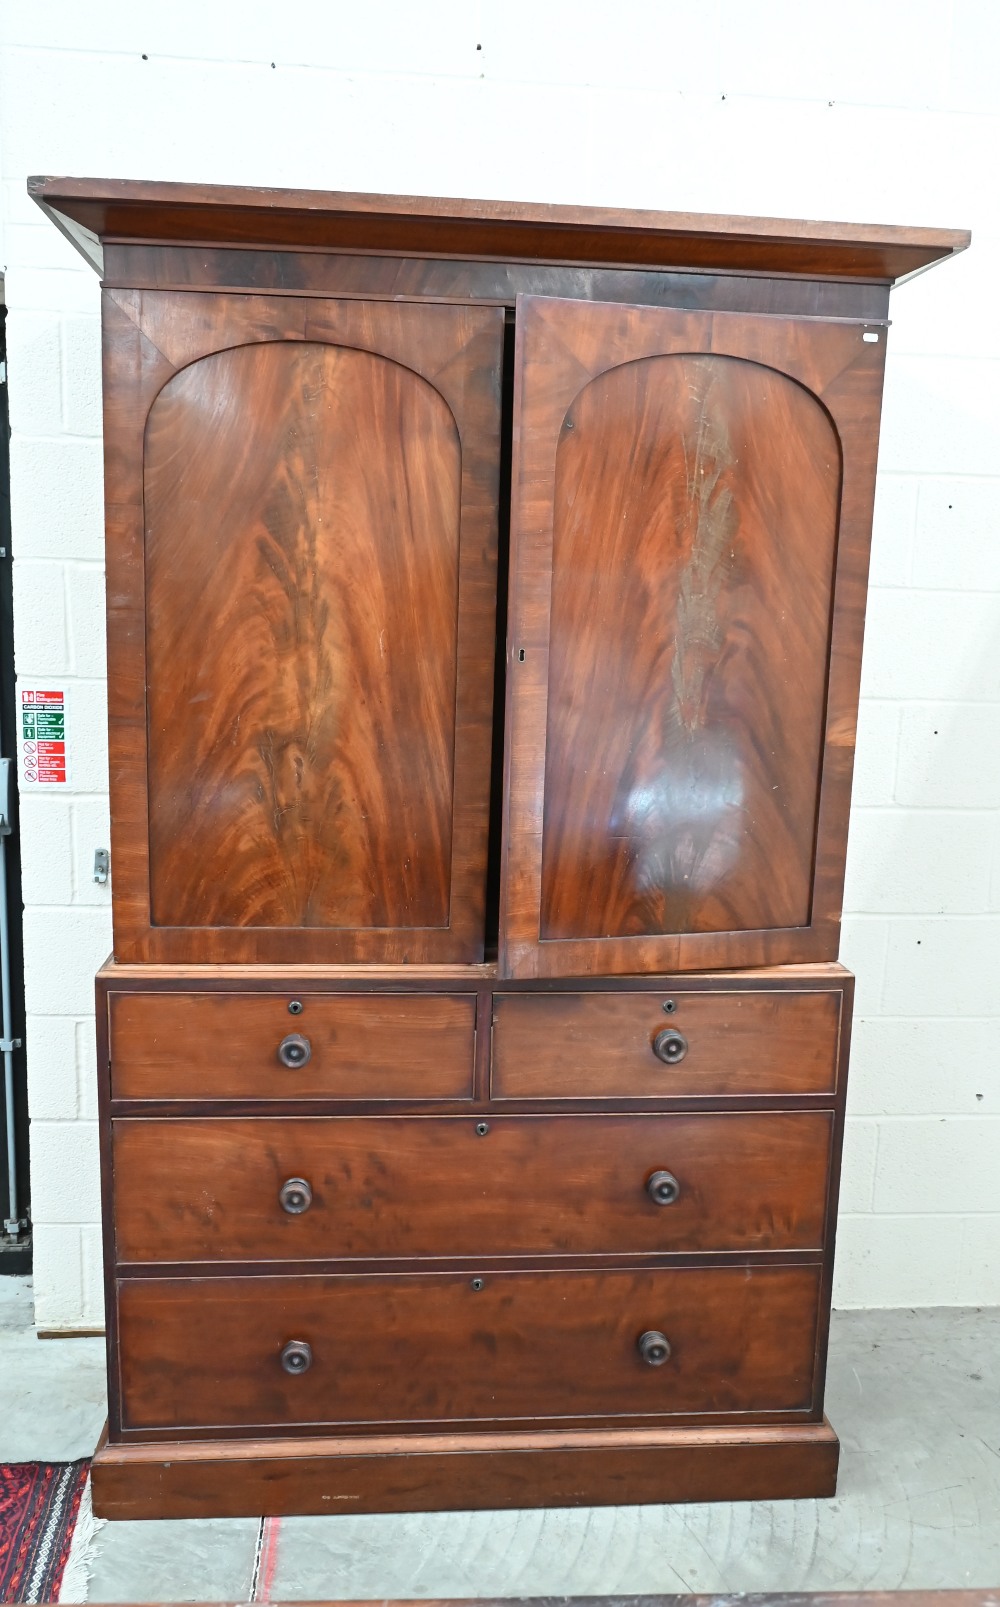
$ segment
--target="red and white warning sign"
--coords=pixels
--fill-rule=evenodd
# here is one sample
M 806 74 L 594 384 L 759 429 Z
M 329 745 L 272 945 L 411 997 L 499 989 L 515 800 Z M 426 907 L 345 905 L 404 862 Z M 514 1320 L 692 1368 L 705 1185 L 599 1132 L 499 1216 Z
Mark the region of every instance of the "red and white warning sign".
M 51 685 L 44 689 L 20 687 L 20 726 L 21 774 L 26 790 L 32 790 L 36 787 L 67 785 L 69 781 L 67 714 L 67 688 L 52 689 Z

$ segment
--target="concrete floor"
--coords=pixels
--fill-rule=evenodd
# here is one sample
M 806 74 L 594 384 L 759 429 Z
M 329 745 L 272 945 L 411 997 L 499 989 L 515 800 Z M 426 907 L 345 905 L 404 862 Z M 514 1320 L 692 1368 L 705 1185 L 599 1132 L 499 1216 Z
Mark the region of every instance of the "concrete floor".
M 840 1494 L 833 1501 L 294 1519 L 106 1524 L 98 1534 L 91 1601 L 211 1601 L 624 1594 L 990 1587 L 1000 1579 L 1000 1310 L 933 1309 L 835 1313 L 827 1410 L 842 1439 Z M 0 1290 L 0 1366 L 7 1397 L 0 1421 L 0 1460 L 68 1459 L 90 1454 L 103 1420 L 103 1346 L 98 1340 L 38 1341 L 31 1330 L 28 1296 Z

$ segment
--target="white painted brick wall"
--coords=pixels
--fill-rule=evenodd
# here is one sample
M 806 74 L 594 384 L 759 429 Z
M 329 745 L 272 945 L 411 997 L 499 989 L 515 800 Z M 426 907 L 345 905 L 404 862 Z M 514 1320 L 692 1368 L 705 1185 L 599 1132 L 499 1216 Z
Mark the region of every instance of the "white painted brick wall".
M 973 250 L 894 293 L 843 954 L 860 977 L 836 1295 L 841 1306 L 1000 1301 L 1000 1083 L 995 1019 L 1000 1011 L 1000 225 L 994 156 L 1000 145 L 1000 10 L 992 0 L 842 0 L 833 30 L 822 12 L 793 0 L 480 0 L 342 7 L 320 3 L 136 6 L 123 0 L 11 2 L 0 10 L 0 214 L 9 320 L 18 671 L 72 681 L 75 783 L 64 800 L 34 800 L 24 812 L 26 939 L 38 1318 L 44 1325 L 89 1325 L 100 1315 L 91 975 L 110 947 L 109 893 L 89 880 L 93 847 L 106 845 L 98 281 L 24 195 L 25 175 L 40 172 L 503 197 L 972 227 Z

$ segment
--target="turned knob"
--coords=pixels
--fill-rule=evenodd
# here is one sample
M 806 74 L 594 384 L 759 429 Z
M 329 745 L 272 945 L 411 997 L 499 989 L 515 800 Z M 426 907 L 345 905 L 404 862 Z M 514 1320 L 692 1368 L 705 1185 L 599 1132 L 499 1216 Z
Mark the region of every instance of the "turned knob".
M 678 1199 L 680 1192 L 680 1184 L 673 1174 L 665 1170 L 657 1170 L 652 1173 L 646 1184 L 646 1191 L 653 1203 L 659 1206 L 668 1206 L 672 1204 Z
M 286 1179 L 279 1192 L 279 1200 L 282 1207 L 288 1214 L 302 1214 L 311 1206 L 313 1198 L 311 1186 L 307 1180 L 298 1177 Z
M 668 1360 L 671 1354 L 671 1347 L 665 1335 L 658 1331 L 647 1331 L 641 1335 L 638 1341 L 638 1350 L 644 1362 L 651 1366 L 661 1366 Z
M 279 1061 L 285 1066 L 293 1069 L 303 1066 L 309 1061 L 312 1052 L 310 1040 L 299 1034 L 289 1034 L 283 1038 L 278 1047 L 277 1054 Z
M 280 1354 L 281 1367 L 288 1373 L 294 1375 L 304 1373 L 311 1367 L 313 1358 L 311 1347 L 306 1341 L 293 1340 L 285 1344 Z
M 665 1064 L 672 1065 L 679 1063 L 687 1053 L 688 1043 L 683 1034 L 673 1027 L 659 1031 L 653 1040 L 652 1046 L 654 1054 Z

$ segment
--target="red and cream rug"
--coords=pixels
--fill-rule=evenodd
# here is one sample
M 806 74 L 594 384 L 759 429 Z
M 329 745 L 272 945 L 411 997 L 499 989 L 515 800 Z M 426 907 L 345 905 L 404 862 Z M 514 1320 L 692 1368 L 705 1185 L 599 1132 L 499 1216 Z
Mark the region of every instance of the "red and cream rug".
M 95 1524 L 90 1509 L 89 1460 L 68 1463 L 24 1463 L 0 1465 L 0 1603 L 85 1602 L 87 1594 L 88 1568 Z

